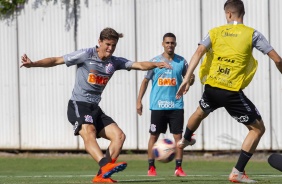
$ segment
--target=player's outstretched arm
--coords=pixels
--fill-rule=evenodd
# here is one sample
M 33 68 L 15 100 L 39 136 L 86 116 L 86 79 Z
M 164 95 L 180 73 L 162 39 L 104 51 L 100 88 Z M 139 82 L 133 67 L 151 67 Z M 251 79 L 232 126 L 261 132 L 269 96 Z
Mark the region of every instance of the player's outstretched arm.
M 282 59 L 277 53 L 275 50 L 272 50 L 268 53 L 267 54 L 275 63 L 277 68 L 280 72 L 282 75 Z
M 147 89 L 149 81 L 149 79 L 145 78 L 144 78 L 140 87 L 139 92 L 137 99 L 136 110 L 137 108 L 137 112 L 141 117 L 143 108 L 142 99 Z
M 190 79 L 189 82 L 190 86 L 192 86 L 194 84 L 195 80 L 195 76 L 196 75 L 192 74 Z
M 182 83 L 179 88 L 176 94 L 176 98 L 178 99 L 182 97 L 182 96 L 186 94 L 190 87 L 190 81 L 194 71 L 203 55 L 206 53 L 206 47 L 203 45 L 199 45 L 196 51 L 192 57 L 190 61 L 188 69 Z
M 150 70 L 156 68 L 167 68 L 171 69 L 171 65 L 167 64 L 169 63 L 163 62 L 154 62 L 144 61 L 142 62 L 134 62 L 132 66 L 131 65 L 131 69 L 138 70 Z
M 33 67 L 52 67 L 58 65 L 66 63 L 64 62 L 64 58 L 62 57 L 53 57 L 47 58 L 40 60 L 34 62 L 30 60 L 26 54 L 25 53 L 22 57 L 21 55 L 21 63 L 22 63 L 20 67 L 24 67 L 28 68 Z

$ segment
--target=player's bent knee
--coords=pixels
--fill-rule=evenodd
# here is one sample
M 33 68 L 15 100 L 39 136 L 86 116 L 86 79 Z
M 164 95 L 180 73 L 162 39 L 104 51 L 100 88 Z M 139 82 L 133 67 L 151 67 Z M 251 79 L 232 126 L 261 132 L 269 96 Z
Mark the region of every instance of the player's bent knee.
M 257 120 L 259 125 L 259 132 L 261 136 L 264 134 L 266 129 L 262 120 Z
M 201 108 L 202 107 L 198 107 L 195 112 L 194 115 L 197 116 L 197 119 L 201 119 L 202 120 L 208 116 L 208 114 L 204 112 Z
M 126 135 L 122 132 L 118 132 L 120 133 L 116 133 L 112 140 L 114 142 L 118 143 L 119 144 L 123 144 L 126 138 Z
M 262 120 L 254 120 L 256 121 L 255 128 L 253 130 L 257 133 L 259 137 L 262 137 L 265 132 L 266 129 L 265 128 L 264 124 Z
M 122 132 L 120 136 L 120 139 L 122 143 L 125 141 L 126 137 L 126 135 Z

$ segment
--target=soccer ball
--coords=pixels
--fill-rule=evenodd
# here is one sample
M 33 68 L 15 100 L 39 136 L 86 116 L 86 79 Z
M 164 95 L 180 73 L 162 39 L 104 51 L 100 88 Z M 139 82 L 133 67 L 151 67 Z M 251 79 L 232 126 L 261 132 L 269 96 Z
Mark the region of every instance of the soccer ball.
M 162 139 L 155 143 L 152 150 L 156 160 L 161 161 L 159 162 L 167 163 L 173 160 L 175 156 L 175 144 L 171 140 L 166 138 L 167 139 Z

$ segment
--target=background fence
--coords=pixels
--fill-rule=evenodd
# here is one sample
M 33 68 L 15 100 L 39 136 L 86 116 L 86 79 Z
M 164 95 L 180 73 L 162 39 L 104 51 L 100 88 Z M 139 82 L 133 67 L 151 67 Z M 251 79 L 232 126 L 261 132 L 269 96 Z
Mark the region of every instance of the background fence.
M 1 102 L 0 111 L 1 120 L 0 137 L 0 150 L 79 150 L 84 148 L 81 138 L 73 136 L 72 127 L 66 118 L 67 103 L 71 95 L 75 77 L 76 67 L 59 66 L 51 68 L 19 68 L 21 54 L 26 53 L 32 60 L 36 60 L 52 56 L 60 56 L 78 49 L 95 46 L 101 30 L 106 27 L 111 27 L 125 35 L 119 42 L 114 55 L 123 57 L 136 61 L 143 61 L 148 60 L 164 52 L 161 44 L 163 35 L 168 32 L 173 32 L 177 38 L 176 53 L 183 56 L 189 61 L 197 47 L 197 43 L 208 33 L 209 29 L 226 23 L 223 7 L 225 0 L 88 0 L 82 1 L 76 0 L 47 2 L 30 0 L 25 4 L 23 9 L 16 14 L 12 18 L 0 21 L 0 98 Z M 110 81 L 102 96 L 101 108 L 117 122 L 127 136 L 123 149 L 140 150 L 147 150 L 148 133 L 150 121 L 149 100 L 150 87 L 143 98 L 144 112 L 142 116 L 138 116 L 136 112 L 136 102 L 137 94 L 145 73 L 141 71 L 118 71 Z M 282 83 L 280 74 L 273 63 L 266 55 L 254 50 L 254 56 L 259 60 L 259 67 L 252 83 L 244 92 L 255 104 L 262 115 L 266 128 L 266 132 L 258 146 L 259 150 L 278 150 L 282 148 L 281 101 Z M 247 129 L 230 117 L 225 110 L 220 109 L 210 115 L 202 124 L 196 133 L 197 144 L 193 146 L 193 150 L 232 150 L 239 149 L 243 140 L 247 133 Z M 282 54 L 281 38 L 282 22 L 280 14 L 282 7 L 282 1 L 276 0 L 244 0 L 246 13 L 244 23 L 263 33 L 278 53 Z M 185 124 L 191 114 L 197 106 L 203 90 L 197 76 L 196 82 L 185 97 Z M 107 148 L 108 144 L 107 140 L 99 140 L 102 148 Z M 166 137 L 172 137 L 167 132 Z

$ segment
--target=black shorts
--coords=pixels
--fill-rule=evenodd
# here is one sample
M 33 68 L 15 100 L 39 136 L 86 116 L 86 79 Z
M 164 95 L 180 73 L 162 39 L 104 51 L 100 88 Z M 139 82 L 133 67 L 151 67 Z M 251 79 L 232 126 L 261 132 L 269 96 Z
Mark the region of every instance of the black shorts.
M 73 125 L 74 135 L 79 135 L 79 132 L 81 129 L 82 124 L 92 124 L 95 126 L 97 133 L 97 138 L 99 138 L 98 133 L 108 125 L 112 123 L 115 123 L 112 118 L 106 115 L 98 105 L 84 102 L 75 101 L 69 100 L 67 113 L 69 122 Z
M 149 132 L 153 135 L 159 134 L 162 133 L 166 133 L 167 127 L 167 125 L 169 125 L 170 133 L 175 134 L 182 134 L 183 130 L 184 118 L 184 110 L 182 109 L 178 110 L 152 110 L 151 113 L 151 123 Z
M 223 107 L 225 108 L 230 115 L 240 123 L 247 125 L 252 124 L 257 118 L 257 120 L 261 120 L 261 116 L 259 112 L 255 106 L 244 94 L 242 90 L 238 91 L 240 92 L 230 91 L 226 90 L 210 86 L 211 85 L 205 85 L 205 90 L 200 101 L 199 100 L 199 104 L 203 111 L 208 114 L 208 113 L 212 112 L 218 108 Z

